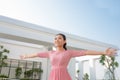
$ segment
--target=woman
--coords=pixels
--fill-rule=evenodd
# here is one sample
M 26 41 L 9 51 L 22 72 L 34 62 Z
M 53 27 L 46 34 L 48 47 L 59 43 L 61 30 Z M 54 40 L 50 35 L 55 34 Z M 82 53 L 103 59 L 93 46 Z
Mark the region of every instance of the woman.
M 55 37 L 54 42 L 55 48 L 56 46 L 56 51 L 41 52 L 39 53 L 27 55 L 23 55 L 22 54 L 21 59 L 31 58 L 38 57 L 45 58 L 49 58 L 51 63 L 51 71 L 49 76 L 49 80 L 72 80 L 67 70 L 67 66 L 71 58 L 74 57 L 89 55 L 104 55 L 102 54 L 106 55 L 110 55 L 110 56 L 115 54 L 116 52 L 116 50 L 111 48 L 109 48 L 104 52 L 95 51 L 89 50 L 78 50 L 80 51 L 74 50 L 67 50 L 66 45 L 67 44 L 66 41 L 66 36 L 63 34 L 57 34 Z

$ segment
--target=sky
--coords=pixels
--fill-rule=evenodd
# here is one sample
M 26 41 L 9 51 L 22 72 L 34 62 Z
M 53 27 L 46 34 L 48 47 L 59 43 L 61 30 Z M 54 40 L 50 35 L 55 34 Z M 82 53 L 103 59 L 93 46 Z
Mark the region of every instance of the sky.
M 112 44 L 119 47 L 120 49 L 120 35 L 119 37 L 120 31 L 120 0 L 0 0 L 0 15 L 1 15 L 16 19 L 31 23 L 35 24 L 49 28 L 56 30 L 62 31 L 67 33 L 90 39 L 110 44 Z

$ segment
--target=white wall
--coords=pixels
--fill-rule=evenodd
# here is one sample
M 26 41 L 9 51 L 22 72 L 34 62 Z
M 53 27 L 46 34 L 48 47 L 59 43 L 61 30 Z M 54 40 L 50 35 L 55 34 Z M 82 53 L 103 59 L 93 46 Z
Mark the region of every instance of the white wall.
M 85 60 L 87 61 L 83 61 L 83 75 L 87 73 L 89 75 L 90 75 L 90 69 L 89 60 Z M 91 76 L 89 76 L 89 77 L 90 77 Z
M 94 68 L 95 66 L 96 79 L 103 79 L 104 77 L 105 68 L 101 63 L 100 65 L 99 59 L 96 59 L 95 61 L 95 65 Z

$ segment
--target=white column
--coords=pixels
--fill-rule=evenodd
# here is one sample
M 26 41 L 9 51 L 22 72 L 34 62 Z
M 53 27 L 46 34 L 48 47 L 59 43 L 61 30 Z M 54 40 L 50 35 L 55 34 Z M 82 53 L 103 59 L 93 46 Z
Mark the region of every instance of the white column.
M 90 64 L 90 80 L 96 80 L 96 79 L 95 68 L 94 70 L 95 66 L 94 68 L 95 64 L 94 66 L 94 60 L 92 59 L 89 60 Z
M 76 61 L 74 57 L 73 59 L 71 59 L 68 66 L 68 70 L 72 79 L 73 80 L 75 80 L 75 65 Z
M 79 73 L 79 80 L 82 80 L 83 74 L 83 64 L 81 60 L 78 64 L 80 72 Z

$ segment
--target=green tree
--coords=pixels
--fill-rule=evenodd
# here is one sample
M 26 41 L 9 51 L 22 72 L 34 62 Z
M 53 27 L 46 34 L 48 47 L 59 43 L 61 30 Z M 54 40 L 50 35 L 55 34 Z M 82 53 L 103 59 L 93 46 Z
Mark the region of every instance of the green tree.
M 7 55 L 5 54 L 11 52 L 7 49 L 3 47 L 5 46 L 0 45 L 0 72 L 1 74 L 1 70 L 3 66 L 7 66 L 7 62 L 4 60 L 7 60 Z
M 32 78 L 33 75 L 35 74 L 35 75 L 43 72 L 43 70 L 38 68 L 34 68 L 32 69 L 24 72 L 25 79 L 26 78 L 30 78 L 28 79 Z
M 35 77 L 41 73 L 43 73 L 43 70 L 38 68 L 34 68 L 33 71 L 33 75 L 35 80 L 37 78 Z
M 101 55 L 100 60 L 99 62 L 104 66 L 106 67 L 110 74 L 109 77 L 110 75 L 110 80 L 116 80 L 115 75 L 115 70 L 119 65 L 119 63 L 115 60 L 115 56 L 111 56 Z
M 89 80 L 89 76 L 86 72 L 83 77 L 83 80 Z
M 15 75 L 17 79 L 19 79 L 21 74 L 22 74 L 22 68 L 21 67 L 17 67 L 16 70 L 16 71 Z

